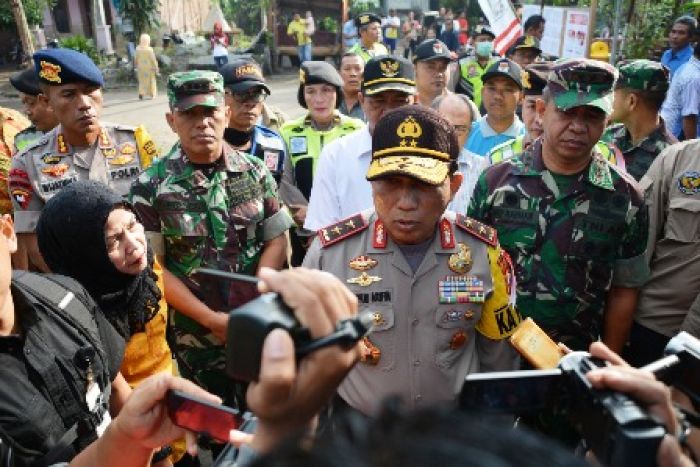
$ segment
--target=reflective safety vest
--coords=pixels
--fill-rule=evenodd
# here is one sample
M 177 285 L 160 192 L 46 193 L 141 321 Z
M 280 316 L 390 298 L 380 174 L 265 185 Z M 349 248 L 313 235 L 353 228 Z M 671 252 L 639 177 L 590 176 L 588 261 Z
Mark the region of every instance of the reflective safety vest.
M 382 55 L 388 55 L 389 53 L 387 48 L 383 44 L 379 42 L 375 42 L 370 50 L 365 48 L 360 41 L 348 50 L 348 53 L 354 53 L 361 57 L 366 64 L 371 58 Z
M 360 120 L 343 115 L 336 111 L 334 125 L 328 130 L 318 130 L 313 128 L 309 114 L 300 118 L 287 122 L 282 126 L 280 133 L 287 146 L 287 153 L 294 171 L 297 187 L 309 200 L 313 177 L 315 173 L 317 161 L 324 145 L 340 137 L 353 132 L 363 127 L 364 123 Z
M 487 155 L 490 165 L 498 163 L 524 151 L 524 140 L 525 136 L 519 136 L 519 137 L 501 144 L 493 148 Z M 595 148 L 607 161 L 625 171 L 625 160 L 620 150 L 615 145 L 601 141 L 597 141 Z
M 477 107 L 480 107 L 481 103 L 481 91 L 483 84 L 481 77 L 485 72 L 495 61 L 494 61 L 492 57 L 483 69 L 475 57 L 465 57 L 459 60 L 460 74 L 462 78 L 470 82 L 473 87 L 474 95 L 473 100 Z

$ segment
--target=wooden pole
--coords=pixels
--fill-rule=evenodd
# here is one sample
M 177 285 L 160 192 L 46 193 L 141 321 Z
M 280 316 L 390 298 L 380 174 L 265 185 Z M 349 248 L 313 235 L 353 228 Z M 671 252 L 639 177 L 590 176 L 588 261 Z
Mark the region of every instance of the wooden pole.
M 24 53 L 26 57 L 32 57 L 35 51 L 23 5 L 21 0 L 11 0 L 11 6 L 23 48 Z M 22 62 L 24 62 L 24 57 L 22 57 Z
M 590 52 L 591 44 L 593 40 L 593 35 L 595 32 L 595 26 L 597 18 L 597 10 L 598 4 L 597 0 L 591 0 L 589 20 L 588 36 L 586 52 L 586 57 L 590 57 Z

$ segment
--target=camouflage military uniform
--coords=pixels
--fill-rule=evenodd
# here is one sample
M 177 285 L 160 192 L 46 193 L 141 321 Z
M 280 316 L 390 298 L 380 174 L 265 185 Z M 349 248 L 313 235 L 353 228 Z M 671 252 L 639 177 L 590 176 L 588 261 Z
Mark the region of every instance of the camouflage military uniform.
M 12 158 L 9 185 L 15 213 L 15 231 L 22 233 L 29 233 L 33 232 L 45 202 L 63 187 L 77 180 L 89 179 L 103 182 L 125 197 L 128 193 L 130 185 L 145 168 L 149 167 L 153 159 L 158 153 L 156 145 L 143 127 L 136 128 L 127 126 L 101 123 L 102 129 L 100 135 L 90 147 L 73 147 L 65 141 L 60 125 L 47 133 L 38 141 L 30 145 Z
M 30 122 L 21 114 L 15 110 L 4 108 L 0 108 L 0 214 L 8 214 L 12 213 L 12 206 L 8 186 L 8 175 L 10 168 L 15 138 L 21 131 L 29 126 Z
M 607 129 L 602 139 L 607 142 L 614 144 L 622 153 L 625 160 L 626 171 L 638 181 L 642 178 L 647 171 L 658 154 L 664 149 L 669 146 L 676 143 L 677 139 L 666 130 L 665 124 L 662 120 L 660 124 L 656 129 L 637 145 L 633 145 L 630 134 L 623 124 L 617 124 L 613 125 Z
M 530 149 L 483 172 L 474 191 L 468 215 L 496 227 L 501 245 L 510 254 L 515 267 L 517 283 L 517 305 L 523 316 L 531 317 L 554 337 L 581 349 L 598 338 L 607 292 L 611 286 L 639 287 L 649 274 L 643 255 L 647 240 L 648 215 L 639 186 L 623 172 L 608 163 L 595 151 L 590 166 L 572 180 L 568 190 L 561 193 L 552 173 L 547 170 L 542 160 L 542 146 L 538 139 Z

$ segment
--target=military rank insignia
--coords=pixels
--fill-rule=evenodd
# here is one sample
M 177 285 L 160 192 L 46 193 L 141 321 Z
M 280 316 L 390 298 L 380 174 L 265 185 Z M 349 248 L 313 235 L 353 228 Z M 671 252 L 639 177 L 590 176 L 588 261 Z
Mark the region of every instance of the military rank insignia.
M 60 163 L 58 164 L 51 165 L 41 168 L 41 172 L 55 178 L 59 178 L 63 176 L 67 171 L 69 169 L 69 165 L 65 163 Z
M 466 303 L 481 303 L 485 302 L 484 284 L 482 280 L 475 276 L 468 275 L 466 276 L 447 276 L 438 282 L 438 293 L 439 303 L 443 304 Z
M 362 255 L 352 259 L 349 263 L 349 267 L 354 270 L 361 271 L 367 271 L 373 269 L 377 264 L 377 260 L 367 256 Z
M 450 256 L 448 260 L 448 267 L 454 272 L 458 274 L 465 274 L 471 270 L 472 264 L 472 260 L 470 248 L 464 243 L 458 243 L 458 252 Z
M 492 246 L 497 246 L 497 233 L 495 229 L 472 218 L 459 214 L 458 215 L 455 224 L 463 230 L 480 239 Z
M 323 228 L 318 231 L 318 238 L 324 248 L 334 244 L 365 229 L 368 225 L 361 214 L 356 214 L 356 215 L 342 220 L 329 226 Z
M 381 277 L 369 275 L 367 272 L 363 272 L 357 277 L 347 279 L 347 283 L 352 284 L 358 285 L 362 287 L 366 287 L 372 284 L 372 283 L 381 281 L 382 279 Z

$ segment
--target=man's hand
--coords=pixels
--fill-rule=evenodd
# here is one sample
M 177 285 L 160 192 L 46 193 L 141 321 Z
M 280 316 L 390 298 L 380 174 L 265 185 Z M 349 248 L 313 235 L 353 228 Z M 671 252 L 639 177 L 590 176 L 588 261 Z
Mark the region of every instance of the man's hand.
M 359 356 L 359 345 L 345 351 L 338 346 L 327 347 L 314 352 L 305 357 L 297 367 L 293 341 L 287 332 L 277 329 L 268 335 L 264 343 L 259 381 L 250 384 L 247 394 L 248 406 L 260 421 L 252 445 L 259 453 L 267 452 L 288 435 L 305 429 L 310 430 L 317 414 L 336 391 L 337 387 L 358 360 Z M 287 305 L 292 308 L 301 324 L 309 328 L 312 337 L 316 339 L 332 333 L 338 321 L 355 316 L 357 312 L 357 299 L 338 279 L 328 273 L 300 268 L 279 272 L 263 267 L 259 273 L 261 292 L 274 291 L 279 293 Z
M 592 370 L 585 375 L 595 388 L 602 389 L 609 389 L 627 394 L 652 415 L 663 423 L 669 433 L 664 438 L 657 452 L 657 464 L 661 467 L 673 467 L 685 465 L 686 461 L 690 462 L 681 452 L 679 444 L 675 437 L 677 426 L 677 421 L 671 401 L 671 393 L 670 388 L 655 379 L 652 373 L 630 367 L 621 357 L 612 351 L 604 344 L 600 342 L 591 343 L 590 352 L 592 356 L 605 360 L 613 364 L 612 366 Z
M 225 344 L 227 340 L 227 334 L 229 315 L 228 313 L 212 311 L 205 325 L 218 340 Z
M 308 205 L 290 205 L 289 208 L 292 214 L 292 217 L 294 221 L 300 228 L 303 227 L 307 213 Z

